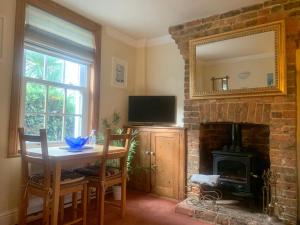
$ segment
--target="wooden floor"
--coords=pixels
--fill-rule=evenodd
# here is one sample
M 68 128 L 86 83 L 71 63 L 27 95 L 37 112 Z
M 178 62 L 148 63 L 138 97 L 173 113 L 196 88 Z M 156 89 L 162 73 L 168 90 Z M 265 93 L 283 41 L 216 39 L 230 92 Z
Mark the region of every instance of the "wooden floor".
M 142 192 L 128 191 L 127 208 L 126 217 L 122 219 L 120 217 L 119 209 L 108 205 L 105 206 L 105 225 L 207 225 L 207 224 L 196 220 L 187 216 L 175 214 L 174 210 L 175 208 L 176 202 L 160 198 L 155 197 L 151 195 Z M 97 225 L 97 218 L 95 209 L 90 206 L 88 214 L 88 220 L 87 225 Z M 41 225 L 41 221 L 37 221 L 29 225 Z M 71 215 L 70 211 L 66 210 L 67 217 Z

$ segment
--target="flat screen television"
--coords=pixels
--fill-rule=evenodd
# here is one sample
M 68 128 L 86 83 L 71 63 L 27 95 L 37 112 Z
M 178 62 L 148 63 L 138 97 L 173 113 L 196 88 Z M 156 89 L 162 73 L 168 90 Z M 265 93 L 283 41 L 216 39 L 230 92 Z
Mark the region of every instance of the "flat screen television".
M 176 96 L 129 96 L 128 119 L 129 123 L 156 124 L 172 124 L 176 123 Z

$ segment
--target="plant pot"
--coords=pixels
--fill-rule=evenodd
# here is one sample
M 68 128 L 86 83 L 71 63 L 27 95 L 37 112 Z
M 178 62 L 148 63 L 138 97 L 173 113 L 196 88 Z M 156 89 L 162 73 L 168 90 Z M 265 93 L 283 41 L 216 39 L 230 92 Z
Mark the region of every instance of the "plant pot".
M 113 190 L 113 194 L 114 200 L 121 200 L 121 186 L 113 186 L 112 188 Z

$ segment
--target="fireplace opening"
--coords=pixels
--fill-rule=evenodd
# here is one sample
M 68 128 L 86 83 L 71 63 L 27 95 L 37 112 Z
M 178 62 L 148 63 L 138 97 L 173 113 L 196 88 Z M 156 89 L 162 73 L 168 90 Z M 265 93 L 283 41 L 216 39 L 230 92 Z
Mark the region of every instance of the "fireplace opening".
M 207 123 L 201 125 L 200 136 L 200 173 L 220 175 L 219 189 L 223 194 L 225 199 L 238 200 L 240 206 L 244 205 L 252 210 L 261 210 L 262 202 L 262 192 L 263 182 L 262 177 L 263 171 L 270 167 L 269 150 L 269 126 L 253 124 L 231 123 Z M 251 207 L 248 206 L 251 201 Z

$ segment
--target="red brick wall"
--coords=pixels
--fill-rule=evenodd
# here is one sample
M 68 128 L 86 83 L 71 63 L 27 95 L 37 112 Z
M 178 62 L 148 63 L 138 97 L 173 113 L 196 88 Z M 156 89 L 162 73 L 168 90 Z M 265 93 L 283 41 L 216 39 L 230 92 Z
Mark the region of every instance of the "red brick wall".
M 212 173 L 213 164 L 212 155 L 212 151 L 217 150 L 221 150 L 226 144 L 229 148 L 231 145 L 231 123 L 220 123 L 209 123 L 201 124 L 200 127 L 199 158 L 199 172 L 202 173 L 208 174 Z M 258 156 L 259 160 L 263 160 L 267 165 L 270 160 L 269 151 L 269 126 L 264 125 L 252 124 L 242 124 L 241 128 L 242 136 L 242 146 L 243 150 L 255 153 Z
M 199 172 L 200 127 L 200 123 L 213 122 L 240 122 L 270 125 L 270 151 L 271 167 L 280 173 L 278 184 L 278 192 L 277 196 L 280 203 L 284 205 L 285 209 L 285 217 L 290 219 L 296 222 L 297 208 L 296 134 L 296 51 L 300 43 L 300 0 L 271 0 L 263 3 L 204 18 L 196 20 L 168 28 L 170 33 L 176 42 L 185 61 L 185 72 L 184 76 L 185 88 L 184 119 L 185 125 L 188 129 L 188 175 Z M 287 96 L 264 97 L 260 97 L 213 100 L 193 100 L 189 99 L 189 40 L 210 35 L 275 21 L 285 18 L 286 24 L 287 77 Z
M 242 126 L 243 127 L 242 132 L 242 140 L 243 146 L 245 149 L 249 149 L 249 151 L 255 151 L 260 159 L 263 160 L 268 161 L 270 160 L 269 149 L 270 149 L 269 142 L 269 136 L 270 134 L 269 127 L 260 125 L 247 124 Z
M 218 123 L 208 123 L 204 124 L 200 124 L 200 136 L 199 157 L 200 157 L 199 162 L 200 160 L 199 169 L 200 173 L 203 173 L 208 174 L 212 172 L 213 165 L 212 157 L 212 153 L 210 153 L 214 150 L 220 150 L 222 149 L 224 145 L 230 145 L 231 141 L 231 126 L 230 124 Z

